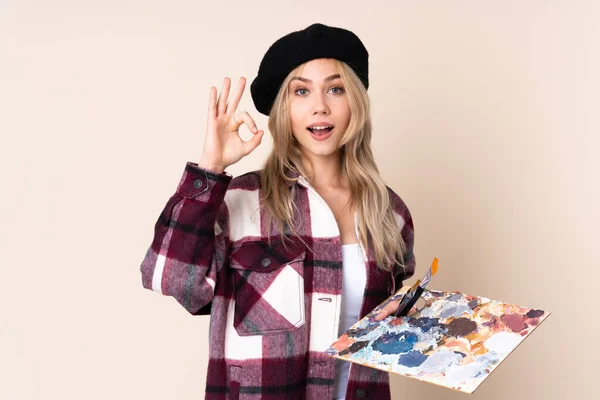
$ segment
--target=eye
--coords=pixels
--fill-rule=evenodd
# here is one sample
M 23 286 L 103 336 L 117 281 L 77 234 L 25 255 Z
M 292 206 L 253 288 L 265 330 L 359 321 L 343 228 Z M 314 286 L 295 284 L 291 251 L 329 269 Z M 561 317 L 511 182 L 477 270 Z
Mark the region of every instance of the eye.
M 344 92 L 344 89 L 340 87 L 339 87 L 335 86 L 337 87 L 333 87 L 330 89 L 331 91 L 338 90 L 333 93 L 335 94 L 340 94 Z
M 296 89 L 294 93 L 299 95 L 302 96 L 306 94 L 307 90 L 308 89 L 303 88 L 299 88 L 297 89 Z M 302 91 L 303 91 L 305 91 L 302 93 L 298 93 Z

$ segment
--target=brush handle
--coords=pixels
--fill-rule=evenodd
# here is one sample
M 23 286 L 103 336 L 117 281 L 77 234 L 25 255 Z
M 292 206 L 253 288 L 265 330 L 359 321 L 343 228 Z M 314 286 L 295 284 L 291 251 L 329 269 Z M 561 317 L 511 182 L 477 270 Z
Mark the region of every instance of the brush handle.
M 410 291 L 410 290 L 403 296 L 396 310 L 393 314 L 394 316 L 399 317 L 402 311 L 404 311 L 406 305 L 411 301 L 414 296 L 416 289 L 414 291 Z
M 424 291 L 424 288 L 419 285 L 410 298 L 403 298 L 398 308 L 398 309 L 394 315 L 398 317 L 405 316 L 407 315 L 411 308 L 415 305 L 416 301 L 420 298 Z

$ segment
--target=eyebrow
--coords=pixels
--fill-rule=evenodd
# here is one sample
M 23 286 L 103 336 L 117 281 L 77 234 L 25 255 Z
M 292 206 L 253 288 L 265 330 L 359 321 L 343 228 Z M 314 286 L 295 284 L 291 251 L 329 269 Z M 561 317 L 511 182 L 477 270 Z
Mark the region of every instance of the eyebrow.
M 291 81 L 298 80 L 307 83 L 312 83 L 312 81 L 306 78 L 296 76 L 292 78 Z M 326 82 L 331 81 L 333 80 L 341 77 L 340 74 L 335 74 L 328 77 L 324 80 Z

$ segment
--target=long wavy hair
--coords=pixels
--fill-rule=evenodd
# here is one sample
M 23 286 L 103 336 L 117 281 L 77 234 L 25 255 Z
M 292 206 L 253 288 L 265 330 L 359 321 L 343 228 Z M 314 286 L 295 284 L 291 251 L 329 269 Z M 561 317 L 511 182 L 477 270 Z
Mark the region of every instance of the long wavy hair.
M 343 170 L 349 180 L 351 191 L 351 208 L 357 212 L 358 238 L 367 250 L 372 245 L 376 262 L 379 268 L 388 271 L 395 265 L 403 266 L 402 256 L 405 251 L 405 245 L 396 221 L 390 195 L 375 163 L 371 146 L 372 128 L 369 97 L 365 88 L 359 78 L 346 63 L 336 60 L 332 60 L 337 64 L 337 68 L 344 85 L 351 113 L 348 127 L 341 140 Z M 300 67 L 296 67 L 284 80 L 274 102 L 269 116 L 268 127 L 273 137 L 273 148 L 264 165 L 261 175 L 261 181 L 263 190 L 262 205 L 268 209 L 266 213 L 269 241 L 272 224 L 278 225 L 283 242 L 286 231 L 303 241 L 294 226 L 294 211 L 296 207 L 293 201 L 293 192 L 288 188 L 289 183 L 297 181 L 299 176 L 306 176 L 301 160 L 302 156 L 300 145 L 292 133 L 289 111 L 289 102 L 290 96 L 289 83 Z

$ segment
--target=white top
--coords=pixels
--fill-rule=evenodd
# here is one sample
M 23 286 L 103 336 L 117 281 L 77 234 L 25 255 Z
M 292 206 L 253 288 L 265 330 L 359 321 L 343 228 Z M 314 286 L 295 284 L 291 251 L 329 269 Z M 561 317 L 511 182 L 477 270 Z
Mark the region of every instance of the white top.
M 348 329 L 358 321 L 361 306 L 366 285 L 366 276 L 365 259 L 359 244 L 352 244 L 342 245 L 343 267 L 342 300 L 341 313 L 338 336 Z M 334 387 L 334 400 L 344 400 L 346 392 L 350 363 L 346 361 L 336 360 Z

